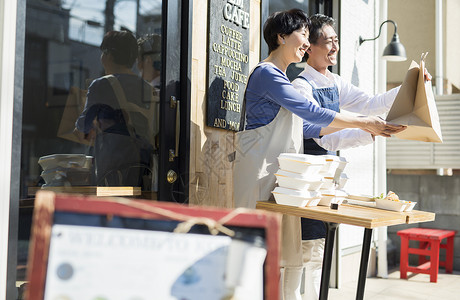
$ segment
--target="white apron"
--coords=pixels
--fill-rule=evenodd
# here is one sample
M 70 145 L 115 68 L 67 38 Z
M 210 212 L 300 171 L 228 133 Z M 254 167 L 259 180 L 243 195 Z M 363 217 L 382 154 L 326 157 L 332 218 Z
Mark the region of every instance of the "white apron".
M 270 199 L 275 185 L 276 178 L 274 174 L 278 169 L 278 163 L 277 158 L 280 153 L 288 152 L 293 153 L 301 153 L 303 137 L 302 126 L 302 119 L 281 106 L 275 118 L 267 125 L 254 129 L 241 131 L 236 134 L 235 144 L 236 152 L 234 164 L 234 197 L 235 207 L 255 208 L 257 201 L 266 201 Z M 299 217 L 283 215 L 282 226 L 281 267 L 302 267 L 301 231 Z

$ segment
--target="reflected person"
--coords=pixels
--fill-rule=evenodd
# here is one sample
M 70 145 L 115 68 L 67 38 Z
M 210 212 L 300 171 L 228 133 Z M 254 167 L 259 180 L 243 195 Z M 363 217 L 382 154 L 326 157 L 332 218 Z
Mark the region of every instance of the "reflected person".
M 154 124 L 153 133 L 155 137 L 153 161 L 152 171 L 153 177 L 152 183 L 154 192 L 158 190 L 158 163 L 159 157 L 158 153 L 159 147 L 159 105 L 160 97 L 161 75 L 161 36 L 156 34 L 148 34 L 137 39 L 138 49 L 138 59 L 137 66 L 140 73 L 141 77 L 151 85 L 153 89 L 153 100 L 154 110 L 153 108 Z
M 85 107 L 76 124 L 77 129 L 83 132 L 86 138 L 94 142 L 95 169 L 97 185 L 108 186 L 140 186 L 144 191 L 152 188 L 151 172 L 154 147 L 153 121 L 152 88 L 148 83 L 134 73 L 132 69 L 138 55 L 137 41 L 133 35 L 126 31 L 109 31 L 104 37 L 100 47 L 102 52 L 101 61 L 106 75 L 93 81 L 88 89 Z
M 161 36 L 156 34 L 149 34 L 142 37 L 137 40 L 138 44 L 138 62 L 137 66 L 141 73 L 142 78 L 148 82 L 155 88 L 155 91 L 159 91 L 161 82 Z

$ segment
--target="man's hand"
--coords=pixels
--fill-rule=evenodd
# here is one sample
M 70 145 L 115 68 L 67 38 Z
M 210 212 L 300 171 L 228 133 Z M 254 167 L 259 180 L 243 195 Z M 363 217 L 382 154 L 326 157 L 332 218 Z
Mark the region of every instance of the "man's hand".
M 425 81 L 431 81 L 432 77 L 431 75 L 425 67 L 424 71 L 424 75 Z

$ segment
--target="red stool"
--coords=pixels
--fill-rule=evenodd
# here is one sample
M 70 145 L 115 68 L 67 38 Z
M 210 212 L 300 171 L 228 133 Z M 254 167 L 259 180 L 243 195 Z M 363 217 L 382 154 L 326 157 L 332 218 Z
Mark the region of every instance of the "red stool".
M 437 282 L 437 279 L 439 266 L 445 267 L 446 273 L 452 273 L 453 269 L 454 238 L 457 231 L 450 230 L 415 228 L 410 228 L 396 232 L 401 237 L 400 270 L 400 279 L 407 279 L 407 272 L 430 274 L 430 282 Z M 415 267 L 409 266 L 409 262 L 408 260 L 409 254 L 419 255 L 419 265 Z M 446 249 L 446 261 L 439 261 L 439 254 L 440 248 Z M 409 248 L 409 240 L 414 240 L 419 241 L 419 248 Z M 441 244 L 441 241 L 447 237 L 447 244 Z M 426 260 L 426 256 L 430 256 L 430 260 Z

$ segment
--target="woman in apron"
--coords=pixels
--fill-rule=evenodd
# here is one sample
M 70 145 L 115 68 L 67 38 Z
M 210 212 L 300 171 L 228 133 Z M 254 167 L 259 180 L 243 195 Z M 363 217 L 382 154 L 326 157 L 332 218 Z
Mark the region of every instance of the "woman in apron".
M 250 74 L 245 92 L 246 122 L 244 130 L 236 135 L 236 154 L 234 166 L 234 199 L 236 207 L 255 208 L 256 201 L 268 201 L 275 186 L 275 172 L 278 168 L 277 156 L 284 152 L 301 153 L 303 140 L 302 119 L 322 127 L 328 127 L 327 134 L 345 128 L 360 128 L 375 135 L 389 135 L 404 130 L 403 126 L 388 124 L 378 117 L 363 117 L 345 116 L 331 110 L 320 107 L 309 101 L 295 90 L 286 75 L 286 70 L 289 64 L 301 61 L 309 45 L 309 20 L 303 11 L 296 9 L 278 12 L 271 15 L 264 24 L 264 38 L 268 45 L 269 57 L 257 65 Z M 290 267 L 283 277 L 283 296 L 285 300 L 300 299 L 299 285 L 302 271 L 302 260 L 300 218 L 285 215 L 282 222 L 282 248 L 281 267 Z M 315 134 L 325 134 L 325 130 L 317 129 Z

